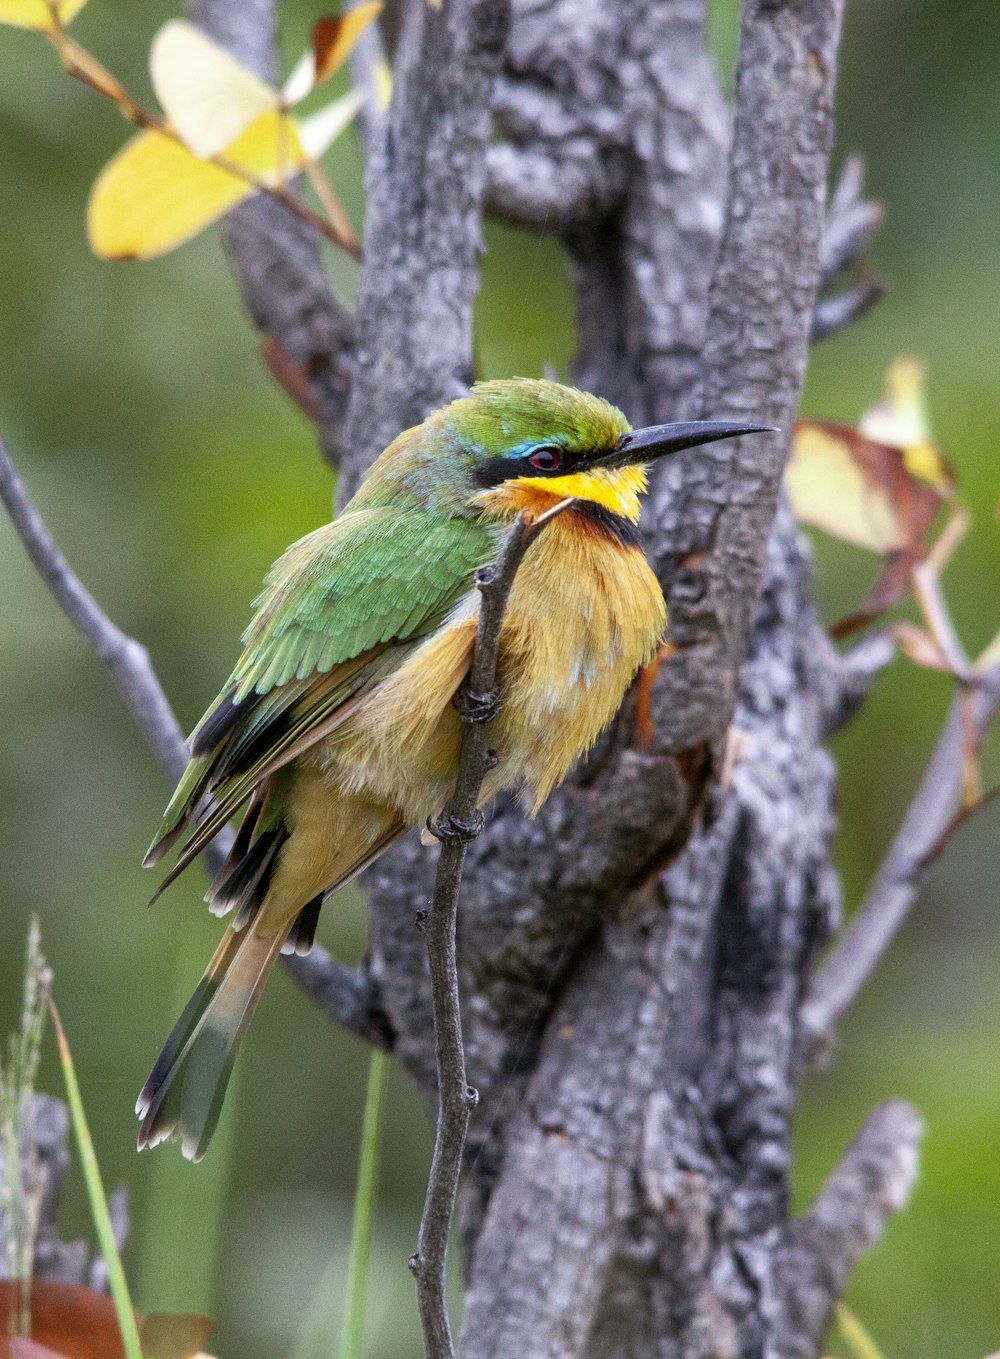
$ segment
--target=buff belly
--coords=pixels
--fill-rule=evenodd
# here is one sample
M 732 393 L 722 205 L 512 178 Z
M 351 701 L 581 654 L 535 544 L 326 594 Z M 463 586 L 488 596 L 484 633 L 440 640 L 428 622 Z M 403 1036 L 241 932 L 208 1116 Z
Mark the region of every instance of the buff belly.
M 491 728 L 491 743 L 500 759 L 484 787 L 483 801 L 515 783 L 524 787 L 532 810 L 536 810 L 582 752 L 586 751 L 612 719 L 635 672 L 653 658 L 665 625 L 665 609 L 659 585 L 641 551 L 565 514 L 533 546 L 515 580 L 502 631 L 499 673 L 501 709 Z M 452 701 L 471 663 L 479 605 L 478 592 L 473 592 L 446 623 L 363 701 L 345 724 L 303 758 L 326 782 L 334 798 L 391 808 L 407 825 L 421 825 L 441 811 L 453 788 L 461 739 L 461 721 Z

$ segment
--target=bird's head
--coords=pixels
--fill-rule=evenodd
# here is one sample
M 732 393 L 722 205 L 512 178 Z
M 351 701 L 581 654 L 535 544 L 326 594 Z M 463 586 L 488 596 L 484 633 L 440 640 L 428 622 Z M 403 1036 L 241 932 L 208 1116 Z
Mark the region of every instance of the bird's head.
M 379 461 L 423 500 L 448 504 L 452 508 L 509 515 L 547 500 L 577 497 L 634 523 L 639 518 L 639 496 L 646 488 L 646 465 L 665 454 L 768 427 L 727 422 L 699 422 L 668 424 L 633 430 L 620 410 L 602 398 L 552 381 L 516 378 L 475 384 L 470 395 L 436 411 L 420 427 L 401 436 Z

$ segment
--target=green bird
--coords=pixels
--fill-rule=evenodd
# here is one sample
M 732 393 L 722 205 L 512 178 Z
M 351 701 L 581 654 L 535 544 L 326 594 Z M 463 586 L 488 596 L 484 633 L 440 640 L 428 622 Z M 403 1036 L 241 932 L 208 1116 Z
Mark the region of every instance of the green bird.
M 569 496 L 575 500 L 530 547 L 512 587 L 501 635 L 498 678 L 503 700 L 489 737 L 499 759 L 484 783 L 483 804 L 507 787 L 520 786 L 533 813 L 613 717 L 635 673 L 654 657 L 667 623 L 663 594 L 639 544 L 637 529 L 647 462 L 674 451 L 767 427 L 711 422 L 661 425 L 633 432 L 622 413 L 603 399 L 553 382 L 517 379 L 484 383 L 400 436 L 381 454 L 341 516 L 292 545 L 268 574 L 234 671 L 190 738 L 191 758 L 145 861 L 154 865 L 181 839 L 184 843 L 161 892 L 243 808 L 241 822 L 226 863 L 206 894 L 212 912 L 233 918 L 139 1096 L 140 1148 L 180 1136 L 186 1157 L 200 1160 L 214 1131 L 236 1052 L 280 951 L 309 951 L 324 896 L 349 881 L 406 831 L 441 813 L 454 787 L 462 725 L 452 701 L 471 664 L 479 609 L 475 571 L 495 559 L 517 514 L 542 512 Z

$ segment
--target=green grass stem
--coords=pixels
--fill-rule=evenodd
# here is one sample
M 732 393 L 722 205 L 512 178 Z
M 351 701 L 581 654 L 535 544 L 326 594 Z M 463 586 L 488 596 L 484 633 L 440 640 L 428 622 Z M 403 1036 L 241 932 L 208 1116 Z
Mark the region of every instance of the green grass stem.
M 364 1339 L 365 1305 L 368 1273 L 371 1251 L 372 1225 L 380 1145 L 381 1106 L 385 1080 L 386 1055 L 375 1049 L 371 1055 L 365 1105 L 363 1118 L 349 1262 L 345 1294 L 346 1298 L 338 1359 L 362 1359 Z
M 144 1359 L 135 1314 L 110 1218 L 102 1180 L 86 1117 L 70 1050 L 55 1003 L 49 994 L 48 1003 L 55 1029 L 70 1111 L 96 1234 L 107 1266 L 109 1284 L 127 1359 Z
M 856 1359 L 884 1359 L 882 1353 L 856 1315 L 842 1303 L 838 1303 L 835 1312 L 836 1323 L 844 1339 L 850 1347 Z

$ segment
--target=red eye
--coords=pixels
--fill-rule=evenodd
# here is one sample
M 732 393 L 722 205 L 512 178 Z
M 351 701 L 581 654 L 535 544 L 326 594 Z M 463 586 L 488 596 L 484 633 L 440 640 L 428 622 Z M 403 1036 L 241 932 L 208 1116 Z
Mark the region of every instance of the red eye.
M 558 450 L 551 447 L 541 447 L 529 456 L 528 460 L 533 467 L 544 472 L 551 472 L 557 470 L 561 463 L 561 456 Z

